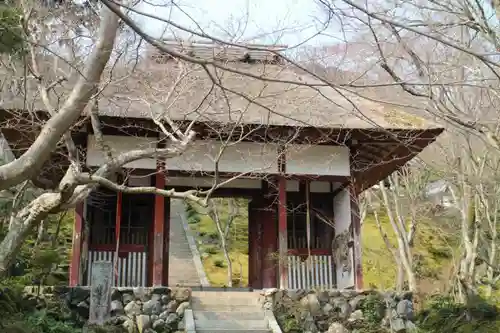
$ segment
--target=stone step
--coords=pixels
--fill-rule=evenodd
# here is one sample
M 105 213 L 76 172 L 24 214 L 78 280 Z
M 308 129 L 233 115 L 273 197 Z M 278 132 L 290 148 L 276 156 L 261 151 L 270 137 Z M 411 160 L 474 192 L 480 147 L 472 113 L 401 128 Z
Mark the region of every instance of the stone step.
M 220 333 L 218 332 L 228 333 L 272 333 L 272 331 L 268 329 L 262 330 L 242 329 L 196 329 L 196 333 Z
M 269 326 L 265 320 L 240 320 L 236 319 L 230 320 L 212 320 L 198 319 L 194 318 L 196 330 L 201 329 L 241 329 L 264 330 L 268 330 Z
M 210 290 L 206 291 L 193 291 L 192 294 L 193 296 L 203 298 L 231 298 L 252 299 L 256 299 L 260 296 L 260 292 L 256 291 L 223 291 Z
M 195 319 L 214 320 L 259 320 L 266 321 L 264 311 L 259 311 L 249 312 L 239 310 L 241 311 L 194 311 L 193 314 Z
M 191 306 L 193 311 L 224 312 L 248 312 L 252 313 L 255 312 L 259 312 L 262 308 L 258 305 L 245 305 L 223 304 L 205 304 L 197 303 L 192 301 Z

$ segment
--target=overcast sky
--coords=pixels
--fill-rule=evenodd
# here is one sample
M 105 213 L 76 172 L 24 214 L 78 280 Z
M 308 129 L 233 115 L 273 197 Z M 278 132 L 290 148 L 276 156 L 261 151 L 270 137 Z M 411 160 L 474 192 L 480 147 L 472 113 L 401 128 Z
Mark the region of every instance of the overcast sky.
M 150 5 L 143 2 L 140 6 L 140 10 L 159 16 L 170 18 L 177 23 L 194 29 L 197 23 L 209 33 L 222 37 L 226 37 L 224 29 L 229 30 L 231 34 L 238 33 L 242 41 L 250 41 L 258 43 L 278 43 L 290 46 L 300 43 L 316 34 L 325 20 L 326 16 L 314 0 L 180 0 L 176 2 L 182 10 L 170 7 Z M 327 35 L 318 36 L 308 41 L 308 45 L 333 44 L 342 37 L 339 28 L 332 24 L 326 33 Z M 150 33 L 159 36 L 165 29 L 165 23 L 147 18 L 142 18 L 143 27 Z M 154 4 L 159 4 L 163 0 L 155 0 Z

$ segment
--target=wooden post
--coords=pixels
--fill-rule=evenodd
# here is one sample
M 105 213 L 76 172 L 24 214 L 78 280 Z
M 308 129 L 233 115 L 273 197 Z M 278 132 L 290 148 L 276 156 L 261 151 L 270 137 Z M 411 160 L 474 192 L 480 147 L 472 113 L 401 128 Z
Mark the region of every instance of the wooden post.
M 115 231 L 115 252 L 113 256 L 113 266 L 115 286 L 119 286 L 119 274 L 118 267 L 119 253 L 120 243 L 121 225 L 122 217 L 123 197 L 123 193 L 118 191 L 117 195 L 116 208 Z
M 113 264 L 108 261 L 97 261 L 92 264 L 91 286 L 90 295 L 89 325 L 93 325 L 102 326 L 109 320 L 110 314 L 111 290 L 112 286 Z
M 80 281 L 80 261 L 82 246 L 82 233 L 84 220 L 83 217 L 84 206 L 84 202 L 81 202 L 76 205 L 75 209 L 73 237 L 72 242 L 72 250 L 70 266 L 69 273 L 69 286 L 72 287 L 79 285 Z
M 278 212 L 279 254 L 279 265 L 280 281 L 279 288 L 284 289 L 288 288 L 287 267 L 288 252 L 287 241 L 287 217 L 286 194 L 286 180 L 284 176 L 278 176 Z
M 171 216 L 170 208 L 171 198 L 164 198 L 164 210 L 165 214 L 164 221 L 164 239 L 163 262 L 163 286 L 168 286 L 169 280 L 168 282 L 169 274 L 169 251 L 170 229 L 170 214 Z M 162 178 L 165 179 L 165 177 Z
M 259 202 L 261 205 L 261 199 L 260 202 L 257 198 L 253 198 L 248 204 L 248 219 L 249 257 L 248 275 L 249 277 L 249 287 L 256 289 L 262 289 L 262 283 L 261 274 L 262 276 L 261 243 L 260 239 L 261 233 L 261 218 L 259 208 Z
M 349 187 L 350 195 L 351 219 L 353 234 L 353 239 L 354 243 L 353 250 L 353 263 L 355 278 L 355 288 L 359 290 L 363 288 L 364 283 L 363 282 L 362 259 L 361 234 L 360 213 L 358 200 L 359 200 L 354 183 L 352 181 Z
M 164 243 L 165 231 L 165 197 L 161 195 L 155 195 L 154 221 L 153 226 L 153 257 L 152 286 L 162 286 L 164 279 L 163 275 L 164 273 Z M 159 164 L 155 179 L 155 186 L 161 189 L 165 189 L 165 178 L 161 167 Z M 168 272 L 168 265 L 167 270 Z
M 277 275 L 276 256 L 278 248 L 278 232 L 275 199 L 273 197 L 269 197 L 269 184 L 265 183 L 265 187 L 263 192 L 265 199 L 263 199 L 258 209 L 258 216 L 262 229 L 262 237 L 260 238 L 259 245 L 261 252 L 262 270 L 260 275 L 261 287 L 264 288 L 273 288 L 277 287 Z

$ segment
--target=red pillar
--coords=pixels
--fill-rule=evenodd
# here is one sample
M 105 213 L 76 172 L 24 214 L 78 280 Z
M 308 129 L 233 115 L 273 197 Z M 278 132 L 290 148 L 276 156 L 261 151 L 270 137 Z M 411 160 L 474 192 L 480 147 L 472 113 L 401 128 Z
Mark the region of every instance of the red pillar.
M 164 243 L 165 235 L 165 197 L 161 195 L 155 195 L 154 221 L 153 226 L 153 249 L 152 286 L 161 286 L 164 282 L 164 257 L 165 241 Z M 163 172 L 159 167 L 155 176 L 155 185 L 157 188 L 164 189 L 165 185 L 165 180 Z
M 286 180 L 284 176 L 278 176 L 278 213 L 279 255 L 279 273 L 280 278 L 279 289 L 285 289 L 288 287 L 287 268 L 287 257 L 288 253 L 287 242 L 287 218 L 286 195 Z
M 79 285 L 80 267 L 80 261 L 82 245 L 83 216 L 84 206 L 84 202 L 81 202 L 76 205 L 74 214 L 74 225 L 72 245 L 72 253 L 69 272 L 69 286 L 72 287 Z

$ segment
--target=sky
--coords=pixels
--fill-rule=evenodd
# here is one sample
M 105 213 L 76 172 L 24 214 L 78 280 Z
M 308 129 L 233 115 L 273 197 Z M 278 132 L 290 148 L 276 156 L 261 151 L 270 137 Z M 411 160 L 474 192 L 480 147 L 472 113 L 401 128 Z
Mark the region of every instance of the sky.
M 150 1 L 142 2 L 137 9 L 159 16 L 171 19 L 181 25 L 193 28 L 198 24 L 207 32 L 224 38 L 228 35 L 223 31 L 227 29 L 233 34 L 239 31 L 240 41 L 259 43 L 278 43 L 293 46 L 303 42 L 316 34 L 327 17 L 314 0 L 180 0 L 176 2 L 181 9 L 154 5 Z M 334 44 L 342 38 L 339 28 L 332 24 L 324 35 L 315 37 L 307 42 L 307 45 Z M 144 29 L 157 38 L 165 29 L 166 23 L 146 18 L 141 18 Z M 154 0 L 157 5 L 166 0 Z

